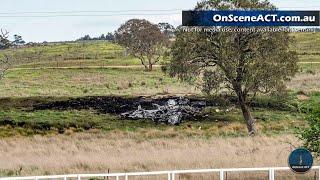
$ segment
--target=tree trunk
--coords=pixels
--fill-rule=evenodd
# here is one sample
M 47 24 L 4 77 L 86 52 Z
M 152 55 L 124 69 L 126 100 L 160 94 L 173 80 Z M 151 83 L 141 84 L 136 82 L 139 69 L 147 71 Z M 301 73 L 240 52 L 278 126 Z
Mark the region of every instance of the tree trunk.
M 141 64 L 144 66 L 145 70 L 145 71 L 149 71 L 149 68 L 142 58 L 140 58 Z
M 250 136 L 251 136 L 255 135 L 256 131 L 254 126 L 255 122 L 255 121 L 250 112 L 250 110 L 246 103 L 245 99 L 246 98 L 241 95 L 238 95 L 239 101 L 240 106 L 243 114 L 244 119 L 245 119 L 248 131 Z
M 251 115 L 250 111 L 247 105 L 243 104 L 245 105 L 241 105 L 241 109 L 245 120 L 247 125 L 247 130 L 248 128 L 249 135 L 255 135 L 256 132 L 255 129 L 254 125 L 255 121 Z
M 152 71 L 153 69 L 152 59 L 149 57 L 148 58 L 148 71 Z
M 149 63 L 149 67 L 148 70 L 151 71 L 153 70 L 153 66 L 152 63 Z

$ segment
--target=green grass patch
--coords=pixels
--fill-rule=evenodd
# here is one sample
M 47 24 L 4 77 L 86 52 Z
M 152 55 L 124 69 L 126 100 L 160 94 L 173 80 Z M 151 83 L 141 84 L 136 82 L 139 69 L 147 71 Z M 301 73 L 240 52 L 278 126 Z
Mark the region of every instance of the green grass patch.
M 155 127 L 155 124 L 152 122 L 144 120 L 135 121 L 127 120 L 122 120 L 115 116 L 107 114 L 99 114 L 93 111 L 88 110 L 84 110 L 78 111 L 79 110 L 57 111 L 52 110 L 30 111 L 26 111 L 14 109 L 3 111 L 0 112 L 0 126 L 2 129 L 0 136 L 11 136 L 16 133 L 25 136 L 37 134 L 64 133 L 68 130 L 75 132 L 81 132 L 87 130 L 94 129 L 98 129 L 104 131 L 110 131 L 114 130 L 131 132 L 129 131 L 135 131 L 139 128 L 148 128 Z M 160 125 L 159 125 L 159 127 L 165 127 Z
M 34 63 L 41 62 L 59 61 L 70 60 L 79 60 L 83 59 L 90 60 L 107 59 L 111 59 L 124 56 L 122 47 L 116 44 L 105 41 L 92 41 L 88 42 L 76 42 L 54 43 L 49 43 L 42 46 L 27 47 L 15 49 L 11 49 L 3 51 L 2 53 L 11 54 L 14 58 L 16 64 L 24 64 L 30 62 Z
M 96 96 L 117 95 L 132 95 L 130 96 L 165 94 L 187 93 L 191 93 L 195 90 L 191 86 L 181 82 L 175 78 L 171 78 L 162 73 L 160 69 L 156 69 L 151 72 L 146 72 L 141 68 L 130 68 L 126 69 L 120 68 L 113 68 L 101 69 L 52 69 L 30 70 L 16 70 L 8 71 L 5 78 L 0 83 L 1 90 L 0 97 L 30 97 L 41 96 L 64 97 Z
M 124 120 L 109 114 L 99 114 L 93 111 L 87 110 L 79 110 L 56 111 L 52 110 L 30 111 L 12 109 L 0 112 L 0 137 L 7 137 L 19 135 L 28 136 L 39 134 L 55 134 L 59 133 L 64 134 L 87 131 L 94 129 L 104 132 L 111 132 L 134 133 L 138 137 L 159 138 L 157 137 L 191 136 L 207 137 L 218 136 L 243 136 L 247 135 L 247 130 L 241 114 L 238 109 L 228 114 L 213 114 L 201 121 L 186 121 L 179 126 L 170 126 L 163 124 L 157 124 L 149 120 Z M 278 111 L 254 110 L 253 115 L 257 120 L 257 128 L 260 133 L 267 134 L 271 134 L 292 133 L 298 124 L 304 125 L 304 115 L 296 113 Z M 169 131 L 173 128 L 173 132 Z
M 109 42 L 105 41 L 86 41 L 82 42 L 74 42 L 56 43 L 52 43 L 46 44 L 42 46 L 26 47 L 16 49 L 12 49 L 1 51 L 0 56 L 3 54 L 7 54 L 13 57 L 12 68 L 34 68 L 57 67 L 74 67 L 97 66 L 101 67 L 106 66 L 126 66 L 141 65 L 140 60 L 131 56 L 125 52 L 124 48 L 114 43 Z
M 320 64 L 304 63 L 306 64 L 301 63 L 300 65 L 299 63 L 300 71 L 300 72 L 313 73 L 319 73 L 320 71 Z
M 122 58 L 101 59 L 92 60 L 88 59 L 82 60 L 84 59 L 76 60 L 66 60 L 60 61 L 62 60 L 54 61 L 47 61 L 29 63 L 15 66 L 17 68 L 43 68 L 50 67 L 54 68 L 65 67 L 86 67 L 95 66 L 99 67 L 112 66 L 137 66 L 141 65 L 141 63 L 139 59 L 131 57 L 126 57 Z

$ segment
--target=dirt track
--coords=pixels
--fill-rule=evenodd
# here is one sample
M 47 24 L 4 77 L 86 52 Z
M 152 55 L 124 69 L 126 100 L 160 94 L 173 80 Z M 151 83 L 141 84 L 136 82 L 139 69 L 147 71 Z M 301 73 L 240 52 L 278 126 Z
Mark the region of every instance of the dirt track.
M 44 67 L 28 68 L 11 68 L 8 70 L 34 70 L 51 69 L 103 69 L 114 68 L 119 69 L 124 68 L 139 68 L 143 69 L 143 66 L 137 65 L 132 65 L 130 66 L 75 66 L 59 67 Z M 157 68 L 161 67 L 161 65 L 155 65 L 152 67 Z
M 45 67 L 27 68 L 11 68 L 8 70 L 34 70 L 51 69 L 103 69 L 114 68 L 119 69 L 124 68 L 139 68 L 143 69 L 143 66 L 139 65 L 130 65 L 128 66 L 76 66 L 58 67 Z M 300 64 L 320 64 L 320 62 L 297 62 Z M 155 65 L 152 67 L 157 68 L 161 67 L 161 65 Z

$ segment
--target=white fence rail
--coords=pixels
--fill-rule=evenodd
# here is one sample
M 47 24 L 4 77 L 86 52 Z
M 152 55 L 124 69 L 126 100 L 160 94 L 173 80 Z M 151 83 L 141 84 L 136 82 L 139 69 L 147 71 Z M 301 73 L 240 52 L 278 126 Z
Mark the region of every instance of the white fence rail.
M 266 168 L 240 168 L 218 169 L 205 169 L 183 170 L 162 171 L 146 172 L 141 172 L 121 173 L 117 173 L 95 174 L 75 174 L 63 175 L 41 176 L 16 177 L 0 177 L 0 180 L 32 180 L 53 179 L 57 179 L 66 180 L 70 178 L 75 178 L 78 180 L 90 178 L 112 177 L 117 179 L 118 180 L 123 177 L 127 180 L 131 177 L 136 176 L 167 175 L 168 179 L 169 180 L 175 180 L 176 175 L 182 174 L 186 174 L 209 173 L 219 173 L 219 176 L 220 180 L 224 180 L 225 178 L 225 173 L 228 172 L 268 172 L 269 176 L 269 180 L 275 180 L 275 172 L 278 171 L 286 171 L 291 170 L 287 167 L 268 167 Z M 317 171 L 318 180 L 320 180 L 320 166 L 314 166 L 312 169 Z

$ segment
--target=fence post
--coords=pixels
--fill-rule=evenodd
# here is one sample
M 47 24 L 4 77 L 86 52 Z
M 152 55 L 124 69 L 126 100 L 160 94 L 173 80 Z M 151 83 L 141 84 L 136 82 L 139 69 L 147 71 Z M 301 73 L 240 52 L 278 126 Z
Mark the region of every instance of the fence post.
M 168 173 L 168 180 L 171 180 L 171 175 L 172 174 Z
M 81 176 L 79 175 L 78 174 L 77 180 L 81 180 Z
M 272 177 L 271 167 L 269 170 L 268 176 L 269 174 L 269 180 L 273 180 L 272 179 L 271 175 Z
M 116 180 L 119 180 L 119 176 L 116 176 Z
M 275 169 L 272 169 L 272 177 L 273 179 L 271 180 L 275 180 Z
M 67 180 L 67 177 L 64 177 L 64 180 Z
M 269 180 L 274 180 L 275 178 L 274 169 L 270 168 L 269 171 Z
M 224 180 L 224 171 L 222 170 L 221 169 L 219 174 L 220 176 L 220 180 Z
M 172 179 L 170 180 L 175 180 L 175 173 L 172 173 Z
M 126 174 L 125 176 L 125 180 L 128 180 L 128 175 Z

